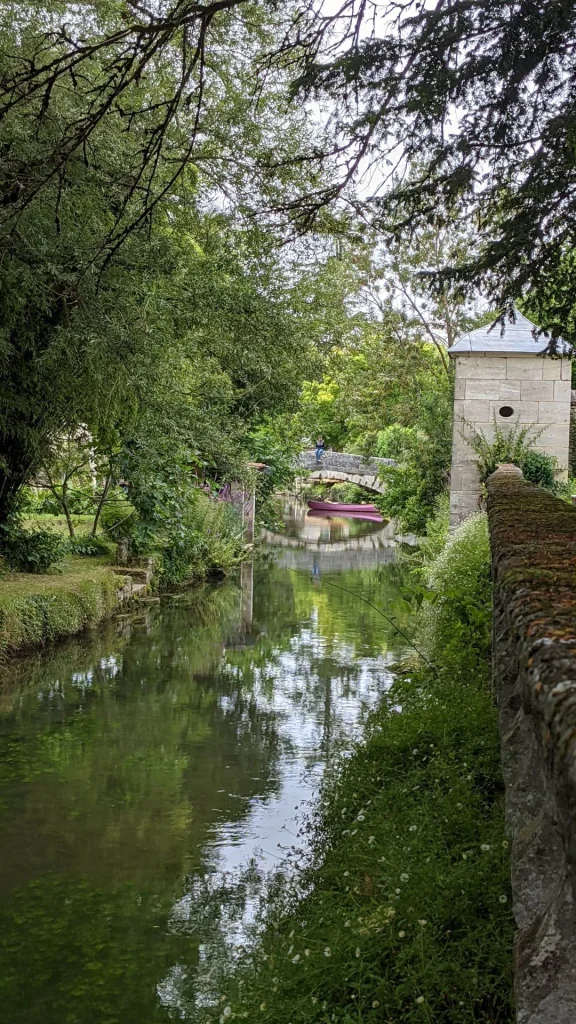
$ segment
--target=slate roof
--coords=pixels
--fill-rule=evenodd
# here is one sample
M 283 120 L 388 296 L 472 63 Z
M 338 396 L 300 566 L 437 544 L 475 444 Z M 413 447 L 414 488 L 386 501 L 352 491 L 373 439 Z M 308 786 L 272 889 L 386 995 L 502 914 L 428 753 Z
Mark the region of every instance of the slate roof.
M 547 346 L 548 340 L 543 336 L 535 338 L 533 332 L 539 329 L 520 312 L 515 310 L 515 323 L 506 321 L 503 334 L 501 325 L 494 321 L 494 325 L 488 325 L 463 335 L 459 339 L 449 350 L 450 355 L 475 352 L 505 354 L 526 354 L 537 355 L 543 352 Z M 557 352 L 568 351 L 568 347 L 565 342 L 559 339 Z

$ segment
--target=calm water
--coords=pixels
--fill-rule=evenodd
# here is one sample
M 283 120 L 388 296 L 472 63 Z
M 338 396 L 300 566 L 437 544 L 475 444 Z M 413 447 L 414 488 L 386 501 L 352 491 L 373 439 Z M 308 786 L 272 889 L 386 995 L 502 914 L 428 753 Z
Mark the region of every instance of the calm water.
M 390 529 L 359 522 L 308 520 L 296 505 L 287 513 L 287 530 L 276 542 L 274 564 L 243 567 L 240 578 L 200 589 L 109 624 L 100 631 L 13 664 L 0 685 L 0 1020 L 5 1024 L 143 1024 L 203 1020 L 202 1006 L 210 999 L 210 965 L 223 949 L 241 940 L 245 923 L 251 919 L 257 877 L 241 871 L 252 857 L 262 870 L 275 865 L 294 841 L 296 809 L 313 800 L 324 769 L 336 749 L 356 736 L 366 713 L 390 683 L 389 665 L 399 644 L 390 625 L 354 594 L 360 594 L 393 615 L 402 578 Z

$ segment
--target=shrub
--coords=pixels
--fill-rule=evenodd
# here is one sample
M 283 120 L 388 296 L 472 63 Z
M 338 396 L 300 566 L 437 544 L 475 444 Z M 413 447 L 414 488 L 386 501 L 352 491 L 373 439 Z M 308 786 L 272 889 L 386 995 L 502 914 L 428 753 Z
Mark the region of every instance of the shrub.
M 420 625 L 420 640 L 432 662 L 456 668 L 460 671 L 471 671 L 480 658 L 487 659 L 490 647 L 491 611 L 490 551 L 487 518 L 485 513 L 478 513 L 464 521 L 448 539 L 443 549 L 421 572 L 430 591 L 431 599 L 423 604 Z
M 51 567 L 61 562 L 65 555 L 67 548 L 66 540 L 59 535 L 47 530 L 27 531 L 13 524 L 5 531 L 1 549 L 6 565 L 12 570 L 25 573 L 46 573 Z
M 69 551 L 73 554 L 84 556 L 99 556 L 110 553 L 110 542 L 107 542 L 103 537 L 89 535 L 70 538 L 68 542 Z
M 430 562 L 442 552 L 448 540 L 450 523 L 450 495 L 446 491 L 436 498 L 434 513 L 428 520 L 426 524 L 426 535 L 422 539 L 419 546 L 419 551 L 426 561 Z
M 538 485 L 551 490 L 554 490 L 556 486 L 555 473 L 557 466 L 557 462 L 556 458 L 543 452 L 528 450 L 525 454 L 521 464 L 522 471 L 526 479 Z
M 385 468 L 381 474 L 386 486 L 386 492 L 378 504 L 385 515 L 395 518 L 401 529 L 421 535 L 425 532 L 427 520 L 434 514 L 435 504 L 440 494 L 445 490 L 451 454 L 451 421 L 448 415 L 441 424 L 433 423 L 431 427 L 437 428 L 437 433 L 432 435 L 421 429 L 393 425 L 378 434 L 377 455 L 397 460 L 397 466 Z
M 119 580 L 109 568 L 91 565 L 84 567 L 83 563 L 76 563 L 72 572 L 46 578 L 40 577 L 33 581 L 24 577 L 16 577 L 12 580 L 4 580 L 0 589 L 0 656 L 31 646 L 37 646 L 60 637 L 73 635 L 87 626 L 96 624 L 116 608 Z
M 196 490 L 191 495 L 177 530 L 175 529 L 166 537 L 163 549 L 160 573 L 163 583 L 175 585 L 192 578 L 202 578 L 212 572 L 226 572 L 238 564 L 243 544 L 241 519 L 235 506 L 229 503 L 215 500 Z
M 102 528 L 108 536 L 115 540 L 129 532 L 129 525 L 136 515 L 135 508 L 126 496 L 121 488 L 116 488 L 108 494 L 108 498 L 101 512 L 100 521 Z
M 529 425 L 521 427 L 517 423 L 511 431 L 503 431 L 494 418 L 494 439 L 489 441 L 481 430 L 467 440 L 477 456 L 481 478 L 483 482 L 495 471 L 499 464 L 510 463 L 521 468 L 526 479 L 534 483 L 552 490 L 555 489 L 555 473 L 557 469 L 557 458 L 534 450 L 534 446 L 541 433 L 541 429 L 534 432 L 534 427 Z

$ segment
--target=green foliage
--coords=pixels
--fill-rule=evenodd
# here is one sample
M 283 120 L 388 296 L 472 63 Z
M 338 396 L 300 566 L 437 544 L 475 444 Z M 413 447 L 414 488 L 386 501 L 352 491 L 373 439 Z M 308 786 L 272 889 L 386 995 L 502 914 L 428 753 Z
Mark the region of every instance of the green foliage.
M 42 574 L 47 573 L 52 566 L 57 565 L 63 560 L 66 550 L 66 544 L 61 536 L 49 530 L 28 531 L 22 528 L 16 522 L 4 530 L 0 551 L 8 568 L 17 572 Z
M 409 6 L 398 12 L 393 3 L 380 4 L 378 18 L 362 3 L 351 13 L 343 7 L 340 18 L 313 19 L 307 34 L 298 29 L 303 62 L 296 87 L 318 99 L 319 94 L 334 107 L 339 140 L 348 141 L 346 168 L 360 163 L 368 145 L 383 160 L 398 152 L 403 169 L 378 188 L 375 220 L 401 239 L 423 224 L 444 227 L 451 214 L 474 224 L 478 243 L 464 263 L 449 262 L 433 274 L 437 288 L 454 279 L 474 294 L 480 286 L 499 310 L 508 308 L 512 299 L 547 285 L 557 293 L 553 329 L 574 328 L 575 202 L 571 182 L 576 160 L 570 141 L 575 130 L 571 55 L 576 32 L 575 7 L 551 1 L 543 7 L 531 0 L 501 18 L 502 7 L 493 0 L 481 0 L 454 22 L 453 10 L 438 3 L 415 10 Z M 318 196 L 319 205 L 339 192 L 333 190 Z M 572 274 L 562 273 L 565 260 L 570 261 Z M 404 172 L 407 162 L 414 163 L 411 177 Z M 460 114 L 455 125 L 453 111 L 456 103 Z M 308 203 L 303 216 L 311 217 Z
M 435 663 L 457 671 L 474 673 L 478 664 L 488 663 L 491 639 L 491 604 L 490 549 L 486 513 L 479 513 L 465 520 L 447 539 L 444 547 L 423 570 L 423 576 L 432 599 L 423 603 L 420 625 L 421 639 L 431 660 Z
M 103 508 L 101 516 L 101 526 L 106 536 L 116 541 L 126 536 L 130 536 L 131 525 L 136 516 L 136 511 L 133 505 L 128 499 L 122 490 L 119 488 L 111 494 L 110 499 Z
M 319 435 L 323 437 L 326 445 L 338 451 L 343 449 L 346 445 L 349 433 L 340 385 L 336 380 L 326 377 L 319 381 L 306 381 L 303 386 L 299 411 L 299 417 L 302 433 L 308 445 L 313 447 Z
M 436 499 L 434 513 L 427 522 L 425 535 L 420 541 L 419 550 L 426 560 L 430 561 L 441 553 L 447 543 L 450 526 L 450 496 L 448 492 L 444 492 Z
M 251 462 L 265 463 L 266 469 L 255 473 L 256 496 L 256 518 L 258 526 L 274 529 L 280 526 L 280 509 L 274 494 L 290 489 L 295 477 L 294 462 L 301 449 L 301 441 L 298 426 L 292 417 L 282 415 L 277 417 L 269 416 L 253 428 L 247 440 L 247 452 Z
M 511 463 L 521 468 L 526 478 L 532 482 L 551 489 L 555 488 L 555 474 L 558 459 L 545 453 L 535 451 L 534 447 L 542 431 L 529 425 L 521 427 L 518 422 L 511 430 L 503 430 L 494 418 L 494 438 L 490 441 L 481 430 L 466 440 L 477 456 L 481 478 L 484 483 L 500 464 Z
M 97 624 L 116 607 L 119 581 L 110 569 L 80 560 L 72 560 L 58 576 L 45 576 L 32 580 L 28 577 L 17 577 L 2 581 L 0 585 L 0 654 L 9 653 L 31 646 L 38 646 L 57 638 L 74 635 L 87 626 Z
M 550 490 L 555 490 L 556 486 L 556 480 L 555 475 L 558 463 L 556 457 L 550 455 L 546 453 L 529 449 L 524 455 L 521 467 L 524 475 L 526 479 L 533 483 Z
M 69 551 L 73 554 L 77 555 L 94 557 L 109 554 L 111 549 L 110 542 L 99 536 L 88 535 L 78 537 L 70 538 L 68 545 Z
M 396 519 L 401 529 L 418 534 L 424 534 L 427 522 L 434 513 L 438 499 L 446 487 L 447 475 L 451 454 L 451 415 L 447 406 L 452 391 L 448 387 L 445 394 L 431 393 L 425 401 L 438 404 L 433 408 L 429 407 L 427 416 L 423 408 L 421 421 L 428 429 L 393 425 L 379 433 L 376 449 L 378 456 L 396 459 L 397 466 L 384 468 L 381 475 L 387 490 L 378 505 L 385 514 Z
M 194 579 L 201 579 L 211 573 L 228 572 L 239 563 L 243 548 L 242 523 L 236 508 L 230 503 L 213 499 L 199 491 L 194 491 L 187 502 L 178 526 L 167 533 L 162 546 L 162 559 L 160 569 L 160 578 L 165 585 L 175 585 Z
M 316 814 L 305 828 L 312 853 L 287 874 L 281 869 L 263 897 L 254 943 L 223 974 L 220 984 L 221 998 L 214 1018 L 249 1019 L 256 1024 L 318 1024 L 328 1021 L 404 1024 L 440 1020 L 449 1024 L 509 1024 L 512 1020 L 512 948 L 514 928 L 510 904 L 508 843 L 505 836 L 497 713 L 489 691 L 490 588 L 485 517 L 477 517 L 458 531 L 426 570 L 432 591 L 425 607 L 434 610 L 433 642 L 436 670 L 419 666 L 400 669 L 385 702 L 370 718 L 363 741 L 328 774 Z M 297 843 L 293 859 L 303 860 Z
M 305 132 L 302 114 L 282 110 L 278 80 L 261 94 L 258 124 L 250 113 L 248 64 L 277 18 L 271 10 L 233 22 L 243 40 L 241 60 L 225 29 L 219 37 L 218 69 L 203 77 L 202 155 L 197 166 L 188 155 L 174 177 L 175 152 L 187 152 L 198 125 L 183 98 L 194 94 L 190 82 L 183 91 L 177 123 L 170 113 L 161 140 L 173 154 L 171 160 L 153 159 L 147 168 L 154 180 L 139 177 L 138 168 L 151 143 L 150 123 L 164 107 L 160 100 L 176 75 L 173 53 L 151 52 L 144 81 L 131 74 L 121 105 L 116 82 L 113 102 L 99 109 L 95 97 L 110 70 L 103 50 L 96 46 L 80 74 L 58 76 L 48 87 L 45 109 L 38 93 L 25 89 L 0 126 L 0 337 L 2 408 L 0 419 L 0 523 L 7 518 L 20 487 L 41 474 L 55 501 L 71 512 L 93 510 L 104 463 L 112 458 L 115 469 L 127 454 L 156 448 L 157 457 L 172 458 L 205 476 L 231 479 L 246 452 L 248 434 L 263 418 L 295 409 L 302 377 L 316 365 L 313 343 L 320 337 L 297 286 L 305 271 L 276 252 L 279 233 L 261 228 L 247 216 L 250 175 L 239 148 L 243 138 L 251 154 L 250 166 L 269 196 L 278 188 L 285 199 L 292 182 L 309 173 L 304 169 L 256 175 L 255 153 L 298 148 Z M 23 4 L 17 16 L 12 7 L 0 13 L 0 77 L 5 85 L 17 66 L 30 68 L 41 50 L 42 62 L 58 64 L 65 43 L 52 10 L 39 20 L 36 5 Z M 113 26 L 123 35 L 126 25 L 117 4 L 62 5 L 59 14 L 84 41 Z M 77 465 L 66 457 L 64 437 L 76 443 L 81 432 L 87 458 Z M 154 216 L 143 217 L 142 207 L 154 194 Z M 82 142 L 67 148 L 82 122 Z M 329 300 L 315 302 L 316 319 Z M 15 205 L 19 207 L 18 230 L 14 230 Z M 51 500 L 43 509 L 57 510 Z

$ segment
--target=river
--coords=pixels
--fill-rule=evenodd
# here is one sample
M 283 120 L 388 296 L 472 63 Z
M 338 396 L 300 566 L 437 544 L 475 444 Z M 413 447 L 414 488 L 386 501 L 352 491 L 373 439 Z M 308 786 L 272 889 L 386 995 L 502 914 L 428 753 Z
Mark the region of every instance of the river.
M 391 683 L 390 666 L 403 642 L 393 627 L 366 600 L 394 616 L 404 574 L 391 528 L 359 521 L 308 519 L 302 506 L 287 507 L 285 533 L 267 536 L 266 556 L 224 583 L 203 586 L 108 623 L 98 630 L 11 663 L 0 688 L 0 1020 L 6 1024 L 151 1024 L 202 1021 L 202 1007 L 210 998 L 210 964 L 243 937 L 261 873 L 276 865 L 294 842 L 299 820 L 313 801 L 329 759 L 357 736 L 367 712 Z

